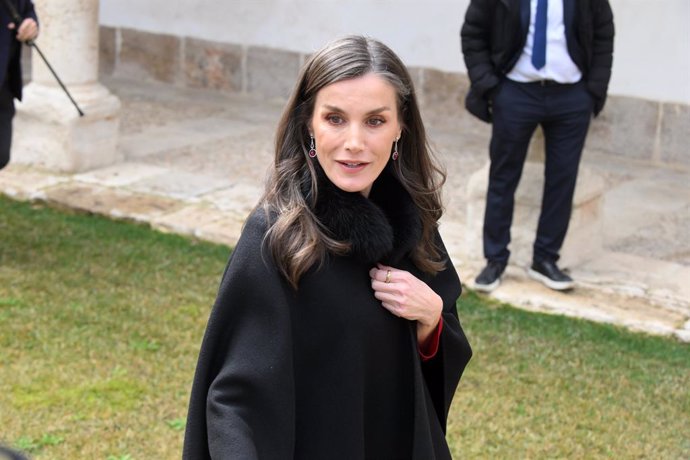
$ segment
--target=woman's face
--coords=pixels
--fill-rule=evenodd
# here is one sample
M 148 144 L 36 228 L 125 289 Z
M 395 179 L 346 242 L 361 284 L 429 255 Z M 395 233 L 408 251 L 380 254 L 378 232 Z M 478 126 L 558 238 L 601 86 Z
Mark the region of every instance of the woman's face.
M 318 161 L 330 181 L 340 189 L 347 192 L 359 192 L 368 197 L 373 184 L 383 170 L 390 158 L 394 141 L 400 136 L 401 128 L 398 112 L 396 92 L 393 86 L 381 77 L 372 73 L 360 77 L 336 82 L 321 89 L 317 94 L 310 126 L 311 133 L 314 138 Z

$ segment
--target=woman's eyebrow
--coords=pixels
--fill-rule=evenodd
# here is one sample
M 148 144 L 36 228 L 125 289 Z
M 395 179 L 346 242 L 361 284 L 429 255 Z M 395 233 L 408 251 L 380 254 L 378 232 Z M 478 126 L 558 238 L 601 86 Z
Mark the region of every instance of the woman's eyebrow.
M 391 111 L 392 109 L 390 107 L 386 106 L 382 106 L 382 107 L 374 109 L 366 113 L 369 115 L 381 113 L 387 111 Z M 344 113 L 342 112 L 346 112 L 339 107 L 328 104 L 324 104 L 323 108 L 330 111 Z

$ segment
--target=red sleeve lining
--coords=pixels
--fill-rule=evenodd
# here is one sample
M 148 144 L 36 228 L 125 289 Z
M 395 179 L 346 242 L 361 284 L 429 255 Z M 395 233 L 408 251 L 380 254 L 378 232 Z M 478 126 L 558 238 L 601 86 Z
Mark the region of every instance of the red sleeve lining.
M 423 362 L 434 358 L 438 351 L 440 341 L 440 337 L 443 327 L 443 318 L 441 317 L 437 326 L 434 332 L 429 336 L 424 344 L 418 344 L 418 351 L 421 358 Z

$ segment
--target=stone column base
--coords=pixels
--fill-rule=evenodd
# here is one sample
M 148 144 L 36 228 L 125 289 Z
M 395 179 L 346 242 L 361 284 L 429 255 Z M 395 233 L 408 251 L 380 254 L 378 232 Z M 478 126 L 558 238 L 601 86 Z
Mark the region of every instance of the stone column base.
M 559 265 L 572 267 L 595 257 L 603 248 L 602 227 L 602 214 L 604 182 L 602 177 L 586 166 L 581 166 L 579 171 L 569 229 L 561 251 L 561 257 Z M 533 243 L 536 236 L 536 230 L 540 211 L 543 188 L 543 163 L 527 161 L 524 166 L 522 177 L 515 196 L 515 205 L 509 249 L 511 250 L 511 263 L 521 266 L 531 265 Z M 478 260 L 483 259 L 482 231 L 488 184 L 489 162 L 483 168 L 473 174 L 468 183 L 467 225 L 466 236 L 467 254 L 472 259 Z
M 35 165 L 58 172 L 80 172 L 110 165 L 122 160 L 117 148 L 120 103 L 119 99 L 98 83 L 70 86 L 70 92 L 85 114 L 82 118 L 59 86 L 48 86 L 33 82 L 24 89 L 23 101 L 17 104 L 17 113 L 14 120 L 12 155 L 13 162 Z

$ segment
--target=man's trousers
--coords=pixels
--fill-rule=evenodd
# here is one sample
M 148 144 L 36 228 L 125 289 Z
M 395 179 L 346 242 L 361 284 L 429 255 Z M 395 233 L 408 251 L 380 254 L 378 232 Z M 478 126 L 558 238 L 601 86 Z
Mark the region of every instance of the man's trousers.
M 541 125 L 544 133 L 545 153 L 544 190 L 537 232 L 533 247 L 533 260 L 557 261 L 568 228 L 580 159 L 593 110 L 593 100 L 584 83 L 560 84 L 551 81 L 526 83 L 518 83 L 506 78 L 499 86 L 493 96 L 492 107 L 492 136 L 490 146 L 490 171 L 483 232 L 484 254 L 487 260 L 507 263 L 509 258 L 510 229 L 513 217 L 515 192 L 521 176 L 530 140 L 537 126 Z

